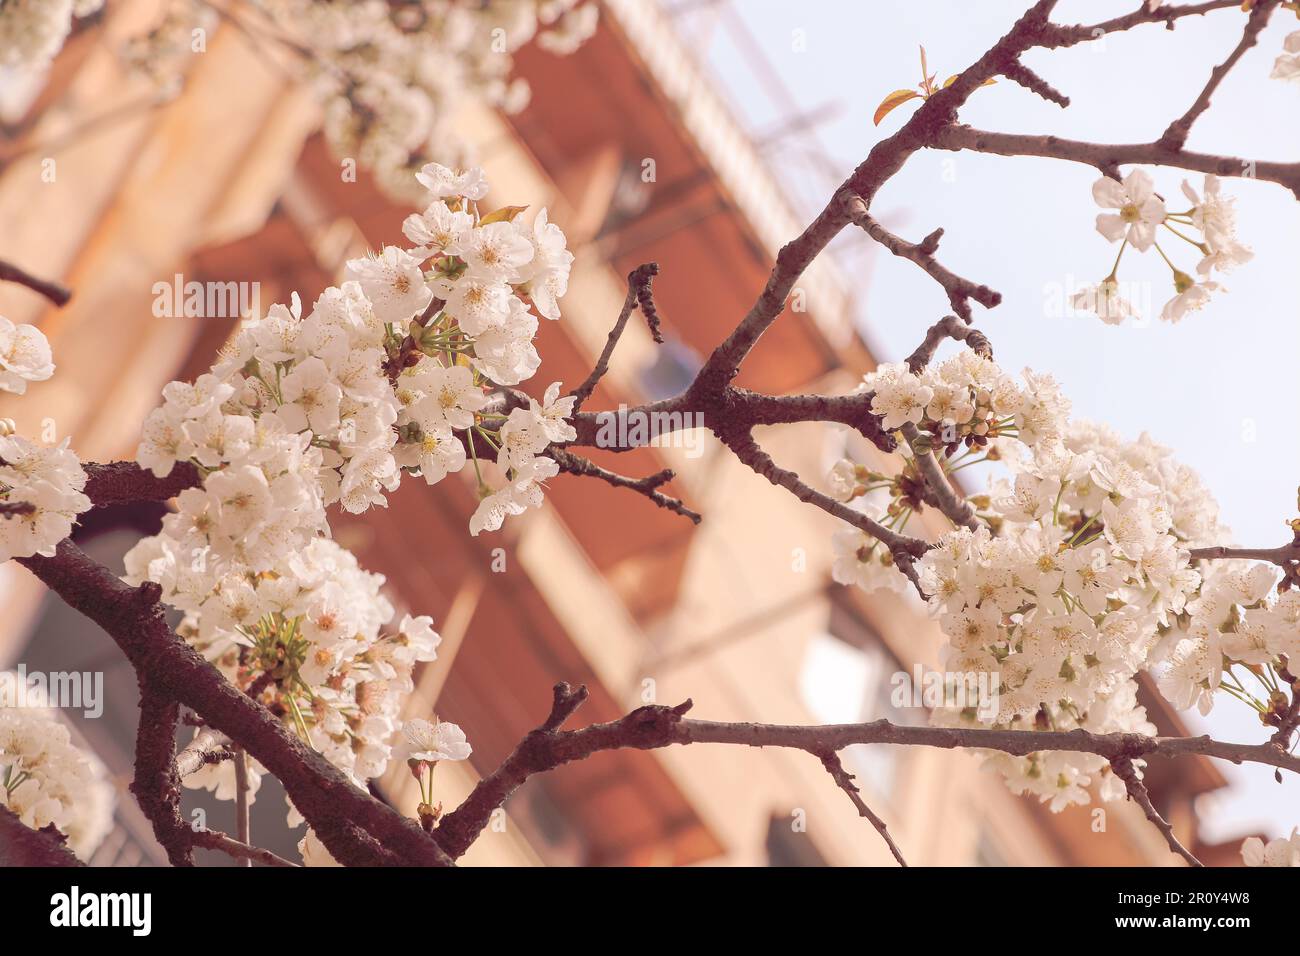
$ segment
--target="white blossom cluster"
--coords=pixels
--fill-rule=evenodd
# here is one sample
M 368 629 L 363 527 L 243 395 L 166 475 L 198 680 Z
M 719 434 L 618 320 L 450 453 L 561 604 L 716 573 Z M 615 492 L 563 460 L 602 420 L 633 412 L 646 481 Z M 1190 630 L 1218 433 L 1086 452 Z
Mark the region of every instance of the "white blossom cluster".
M 574 404 L 553 384 L 542 403 L 514 409 L 507 417 L 487 412 L 487 387 L 517 384 L 530 377 L 541 362 L 533 343 L 540 314 L 557 320 L 572 260 L 561 231 L 540 211 L 531 227 L 522 223 L 514 206 L 480 218 L 475 205 L 488 188 L 480 170 L 458 173 L 431 163 L 419 175 L 431 204 L 403 225 L 415 248 L 386 247 L 376 256 L 349 261 L 346 282 L 323 292 L 305 318 L 298 298 L 244 324 L 210 371 L 192 384 L 172 382 L 164 390 L 164 405 L 148 415 L 137 459 L 162 477 L 179 461 L 192 461 L 206 473 L 205 486 L 180 495 L 178 515 L 166 533 L 183 541 L 193 529 L 213 557 L 238 560 L 259 571 L 275 554 L 299 548 L 326 529 L 325 508 L 336 502 L 353 514 L 384 504 L 405 471 L 433 484 L 467 464 L 466 445 L 479 469 L 475 442 L 496 461 L 507 482 L 493 493 L 479 472 L 482 501 L 470 531 L 497 530 L 506 516 L 541 504 L 541 482 L 557 473 L 554 461 L 538 455 L 550 442 L 575 437 L 565 419 Z
M 335 154 L 370 170 L 381 188 L 395 199 L 417 201 L 421 198 L 410 177 L 430 158 L 456 164 L 467 160 L 470 149 L 456 131 L 455 116 L 464 104 L 472 101 L 513 113 L 527 106 L 530 90 L 524 78 L 512 76 L 514 53 L 530 42 L 558 56 L 572 53 L 594 34 L 598 19 L 597 0 L 411 0 L 399 4 L 383 0 L 254 0 L 262 18 L 236 21 L 259 42 L 285 43 L 303 58 L 324 103 L 324 133 Z M 6 0 L 0 4 L 0 66 L 32 71 L 47 68 L 69 37 L 74 18 L 88 16 L 102 9 L 103 0 Z M 218 23 L 213 9 L 197 0 L 168 0 L 154 26 L 127 40 L 122 58 L 166 90 L 178 83 L 189 55 L 201 49 L 199 37 Z
M 87 478 L 79 460 L 69 449 L 67 440 L 57 446 L 39 445 L 16 434 L 13 421 L 0 420 L 0 504 L 6 507 L 0 518 L 0 563 L 11 558 L 53 554 L 58 543 L 69 535 L 78 515 L 90 509 L 91 503 L 83 492 Z M 43 333 L 34 326 L 14 323 L 0 315 L 0 390 L 25 395 L 28 383 L 49 380 L 54 370 L 50 347 Z
M 22 695 L 0 695 L 0 804 L 16 814 L 25 825 L 38 829 L 53 825 L 67 838 L 70 850 L 87 860 L 111 829 L 114 795 L 104 767 L 95 757 L 85 754 L 71 742 L 70 730 L 47 704 L 42 687 L 30 682 Z M 3 676 L 7 685 L 14 686 L 21 677 L 11 671 Z M 24 706 L 12 705 L 20 698 Z
M 525 80 L 511 76 L 514 53 L 531 40 L 552 53 L 570 54 L 596 31 L 597 4 L 580 0 L 425 0 L 395 5 L 382 0 L 256 0 L 279 27 L 308 44 L 313 52 L 314 68 L 326 101 L 325 135 L 337 157 L 352 159 L 372 171 L 381 187 L 396 198 L 413 198 L 410 175 L 428 157 L 450 162 L 464 160 L 467 148 L 455 134 L 453 118 L 463 102 L 477 101 L 515 113 L 526 105 L 530 94 Z
M 1004 441 L 1018 437 L 1024 442 L 1058 439 L 1070 406 L 1051 377 L 1026 371 L 1019 383 L 991 361 L 965 349 L 949 359 L 913 374 L 905 363 L 883 364 L 866 376 L 859 390 L 872 394 L 870 409 L 888 431 L 915 424 L 925 445 L 946 456 L 945 465 L 956 470 L 999 455 Z M 921 484 L 912 458 L 908 457 L 902 474 L 892 476 L 876 473 L 846 458 L 833 467 L 829 479 L 831 494 L 894 530 L 904 530 L 912 513 L 922 504 L 914 492 Z M 870 590 L 880 587 L 904 591 L 912 585 L 895 569 L 891 553 L 876 539 L 851 525 L 834 533 L 833 579 Z
M 1284 40 L 1283 51 L 1276 59 L 1271 74 L 1271 78 L 1300 82 L 1300 31 L 1291 32 Z
M 418 176 L 432 200 L 424 211 L 407 217 L 402 229 L 415 248 L 405 251 L 389 247 L 383 258 L 358 265 L 362 290 L 383 310 L 406 282 L 420 282 L 418 295 L 400 308 L 425 308 L 432 297 L 439 310 L 426 325 L 410 327 L 420 349 L 398 377 L 396 394 L 402 410 L 397 422 L 400 442 L 396 452 L 399 463 L 431 484 L 466 465 L 465 446 L 480 441 L 507 481 L 492 492 L 478 470 L 482 499 L 470 523 L 471 534 L 497 530 L 507 517 L 541 504 L 541 483 L 558 473 L 555 461 L 540 454 L 551 443 L 577 437 L 565 419 L 572 414 L 573 397 L 559 398 L 559 383 L 550 385 L 541 403 L 531 399 L 528 408 L 513 408 L 495 432 L 483 428 L 486 384 L 514 385 L 531 377 L 541 361 L 532 342 L 538 328 L 538 315 L 554 321 L 560 317 L 559 300 L 566 291 L 572 259 L 563 234 L 541 209 L 530 227 L 521 222 L 518 207 L 508 207 L 483 217 L 475 217 L 473 206 L 488 190 L 480 171 L 460 174 L 432 163 Z M 466 434 L 465 443 L 454 436 L 457 430 Z
M 91 508 L 91 502 L 84 492 L 87 476 L 78 458 L 69 448 L 67 438 L 57 446 L 40 445 L 12 433 L 12 422 L 0 422 L 0 503 L 8 507 L 0 519 L 0 561 L 35 555 L 52 556 L 59 542 L 68 537 L 78 516 Z
M 1020 757 L 996 751 L 986 751 L 986 767 L 1002 774 L 1010 790 L 1017 795 L 1034 795 L 1056 812 L 1072 804 L 1087 804 L 1090 800 L 1088 788 L 1096 783 L 1099 797 L 1106 802 L 1126 799 L 1126 784 L 1114 774 L 1107 759 L 1093 754 L 1056 751 L 1044 751 Z M 1120 733 L 1155 734 L 1157 728 L 1147 720 L 1145 709 L 1136 702 L 1137 683 L 1127 679 L 1105 696 L 1095 700 L 1082 719 L 1061 715 L 1056 730 L 1082 729 L 1094 733 Z M 1134 771 L 1140 778 L 1143 761 L 1133 760 Z
M 1247 838 L 1242 844 L 1241 853 L 1245 865 L 1252 867 L 1293 867 L 1300 866 L 1300 831 L 1293 829 L 1289 836 L 1270 840 L 1266 843 L 1258 837 Z
M 872 392 L 871 412 L 882 419 L 882 428 L 891 431 L 910 423 L 934 435 L 934 443 L 955 450 L 959 444 L 982 445 L 996 438 L 1011 434 L 1027 444 L 1059 437 L 1060 425 L 1070 409 L 1052 378 L 1025 370 L 1023 383 L 1018 383 L 990 360 L 965 349 L 944 362 L 923 369 L 916 375 L 904 363 L 884 364 L 866 376 L 860 389 Z
M 1217 272 L 1226 272 L 1254 257 L 1252 251 L 1238 240 L 1236 233 L 1235 199 L 1222 194 L 1219 177 L 1206 174 L 1203 191 L 1198 193 L 1185 179 L 1181 189 L 1190 208 L 1175 213 L 1169 210 L 1164 199 L 1156 192 L 1154 181 L 1144 170 L 1135 169 L 1120 181 L 1105 175 L 1095 182 L 1091 191 L 1098 206 L 1115 211 L 1098 214 L 1095 226 L 1108 241 L 1122 243 L 1110 274 L 1098 284 L 1080 289 L 1071 300 L 1074 308 L 1095 314 L 1107 324 L 1121 324 L 1126 318 L 1139 316 L 1133 305 L 1122 296 L 1118 270 L 1124 252 L 1130 247 L 1142 253 L 1154 248 L 1173 273 L 1174 296 L 1164 304 L 1159 318 L 1176 323 L 1190 312 L 1201 309 L 1222 285 L 1209 277 Z M 1168 234 L 1194 247 L 1201 257 L 1195 268 L 1195 277 L 1179 268 L 1158 241 L 1162 227 Z
M 197 571 L 176 548 L 176 540 L 164 534 L 144 541 L 127 555 L 127 579 L 133 583 L 151 579 L 163 585 L 164 600 L 186 612 L 178 631 L 234 683 L 246 691 L 257 684 L 257 698 L 291 725 L 307 742 L 360 785 L 385 771 L 391 752 L 390 741 L 400 722 L 402 704 L 413 689 L 412 672 L 416 662 L 435 660 L 440 637 L 431 629 L 432 618 L 404 615 L 394 630 L 386 630 L 396 613 L 381 591 L 384 577 L 361 570 L 354 556 L 328 538 L 316 537 L 303 550 L 283 554 L 263 572 L 222 562 L 212 571 Z M 232 764 L 215 763 L 186 778 L 186 785 L 214 790 L 219 799 L 232 799 L 236 791 Z M 250 789 L 255 792 L 262 771 L 250 766 Z
M 305 315 L 298 297 L 244 323 L 212 368 L 193 383 L 172 382 L 163 389 L 164 403 L 146 419 L 137 460 L 161 478 L 183 460 L 199 468 L 203 486 L 183 490 L 159 534 L 138 543 L 126 556 L 127 581 L 159 583 L 163 600 L 186 613 L 180 632 L 242 688 L 251 689 L 304 739 L 359 783 L 384 772 L 416 662 L 433 660 L 439 639 L 427 617 L 404 617 L 394 632 L 385 631 L 395 612 L 380 591 L 382 577 L 361 570 L 354 557 L 329 539 L 328 506 L 358 513 L 385 503 L 405 472 L 433 484 L 474 461 L 481 503 L 470 523 L 471 534 L 499 528 L 506 517 L 542 503 L 542 482 L 558 470 L 542 453 L 551 442 L 572 439 L 572 398 L 560 398 L 558 382 L 538 401 L 505 414 L 489 411 L 489 390 L 530 378 L 540 361 L 533 343 L 540 315 L 557 320 L 572 258 L 561 231 L 542 212 L 525 225 L 516 206 L 480 216 L 476 204 L 488 191 L 481 170 L 459 172 L 431 163 L 419 173 L 428 205 L 403 224 L 412 248 L 386 247 L 378 255 L 349 262 L 344 283 L 326 290 Z M 186 781 L 234 797 L 233 769 L 217 763 Z M 493 461 L 504 482 L 494 491 L 481 470 Z
M 918 563 L 920 583 L 945 635 L 944 666 L 949 673 L 996 675 L 996 707 L 952 707 L 934 711 L 936 723 L 1031 730 L 1154 731 L 1135 697 L 1137 675 L 1149 670 L 1175 706 L 1207 711 L 1217 691 L 1242 699 L 1266 716 L 1288 700 L 1279 671 L 1300 652 L 1300 593 L 1275 590 L 1276 574 L 1269 564 L 1213 561 L 1194 568 L 1188 549 L 1226 541 L 1216 506 L 1196 475 L 1147 436 L 1128 443 L 1106 428 L 1068 420 L 1069 405 L 1049 379 L 1026 372 L 1023 389 L 984 358 L 967 351 L 916 376 L 902 366 L 885 366 L 868 379 L 873 411 L 888 429 L 914 424 L 949 474 L 978 461 L 1001 460 L 1011 473 L 970 499 L 981 522 L 975 530 L 959 527 L 943 535 Z M 989 755 L 1015 792 L 1036 794 L 1056 808 L 1088 801 L 1088 785 L 1099 782 L 1105 800 L 1125 795 L 1104 757 L 1051 751 L 1022 757 Z M 836 463 L 829 480 L 832 494 L 898 531 L 921 504 L 915 460 L 905 454 L 903 471 L 892 477 L 847 460 Z M 834 578 L 867 589 L 909 587 L 884 545 L 854 527 L 836 532 Z M 1251 674 L 1264 689 L 1261 700 L 1244 684 Z
M 62 47 L 71 31 L 73 19 L 91 15 L 102 8 L 104 0 L 6 0 L 0 7 L 0 66 L 31 70 L 38 70 L 47 67 Z

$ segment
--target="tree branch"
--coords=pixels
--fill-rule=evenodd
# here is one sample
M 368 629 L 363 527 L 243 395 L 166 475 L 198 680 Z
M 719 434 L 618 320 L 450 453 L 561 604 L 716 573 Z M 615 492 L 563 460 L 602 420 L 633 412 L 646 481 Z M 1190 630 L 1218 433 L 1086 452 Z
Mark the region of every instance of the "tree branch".
M 1143 810 L 1147 818 L 1161 833 L 1172 850 L 1183 858 L 1193 867 L 1204 866 L 1194 855 L 1183 846 L 1174 833 L 1172 827 L 1159 813 L 1153 805 L 1146 787 L 1139 777 L 1131 759 L 1127 757 L 1116 757 L 1111 760 L 1112 769 L 1125 784 L 1130 799 L 1135 801 Z
M 1070 98 L 1059 91 L 1046 80 L 1018 60 L 1014 60 L 1001 71 L 1003 76 L 1047 100 L 1065 108 L 1070 105 Z
M 52 823 L 39 830 L 28 827 L 6 806 L 0 803 L 0 867 L 79 867 L 84 865 L 66 845 L 66 839 Z
M 951 484 L 928 444 L 928 438 L 924 443 L 916 424 L 904 423 L 903 434 L 912 450 L 918 471 L 932 495 L 939 510 L 956 525 L 974 531 L 980 526 L 975 510 L 965 498 Z
M 949 339 L 965 343 L 976 354 L 990 361 L 994 358 L 991 344 L 986 336 L 979 330 L 962 323 L 954 316 L 949 315 L 942 318 L 929 328 L 922 342 L 905 361 L 912 374 L 918 374 L 932 361 L 939 346 L 942 342 Z
M 1205 154 L 1169 147 L 1159 141 L 1136 144 L 1103 144 L 1064 139 L 1055 136 L 997 133 L 961 125 L 948 127 L 937 134 L 931 145 L 948 150 L 969 150 L 1006 156 L 1032 156 L 1067 160 L 1110 171 L 1122 164 L 1161 165 L 1216 175 L 1264 180 L 1286 186 L 1300 199 L 1300 163 L 1284 163 Z
M 243 748 L 236 746 L 233 753 L 234 768 L 236 787 L 236 829 L 239 842 L 245 845 L 251 844 L 251 827 L 247 757 Z M 251 866 L 251 860 L 244 858 L 241 865 Z
M 651 262 L 637 267 L 627 277 L 628 290 L 620 313 L 601 353 L 586 380 L 570 394 L 576 397 L 574 411 L 580 409 L 608 369 L 613 352 L 624 331 L 633 310 L 639 305 L 655 342 L 660 345 L 664 341 L 660 327 L 660 323 L 650 284 L 659 271 L 659 264 Z
M 461 805 L 444 817 L 435 835 L 450 857 L 460 857 L 491 820 L 491 813 L 531 776 L 609 749 L 655 749 L 668 746 L 706 743 L 799 749 L 821 758 L 856 744 L 878 744 L 955 749 L 995 750 L 1018 756 L 1051 750 L 1094 754 L 1112 761 L 1183 757 L 1195 754 L 1241 763 L 1254 762 L 1300 773 L 1300 759 L 1275 743 L 1239 744 L 1215 741 L 1209 737 L 1154 737 L 1131 733 L 1097 734 L 1085 731 L 1038 731 L 896 725 L 886 720 L 855 724 L 821 725 L 783 725 L 686 719 L 692 703 L 689 699 L 673 707 L 654 705 L 641 707 L 616 720 L 567 731 L 559 729 L 586 697 L 585 687 L 555 686 L 555 699 L 549 719 L 525 737 L 496 770 L 484 777 Z
M 56 306 L 61 307 L 69 301 L 72 294 L 70 290 L 60 284 L 34 276 L 13 263 L 0 260 L 0 281 L 11 282 L 21 285 L 39 294 Z
M 987 286 L 975 283 L 953 273 L 936 260 L 933 255 L 945 230 L 939 228 L 929 234 L 918 244 L 908 242 L 888 231 L 866 211 L 863 205 L 853 221 L 869 235 L 895 255 L 916 263 L 943 288 L 953 309 L 968 323 L 973 321 L 969 301 L 973 300 L 990 309 L 1001 303 L 1001 295 Z
M 883 820 L 871 810 L 862 797 L 853 777 L 844 768 L 837 754 L 832 751 L 820 755 L 822 764 L 838 785 L 849 797 L 861 816 L 869 821 L 882 837 L 895 859 L 901 867 L 908 867 L 907 863 L 888 831 L 887 827 Z
M 299 865 L 289 861 L 265 849 L 252 846 L 234 839 L 221 831 L 203 830 L 195 833 L 193 840 L 194 844 L 205 848 L 224 852 L 248 866 L 255 861 L 271 867 L 299 868 Z
M 1126 31 L 1134 27 L 1150 23 L 1164 23 L 1167 29 L 1172 30 L 1177 21 L 1188 16 L 1201 15 L 1218 10 L 1241 7 L 1240 0 L 1208 0 L 1204 2 L 1177 5 L 1163 4 L 1151 9 L 1145 3 L 1135 12 L 1091 25 L 1052 25 L 1042 36 L 1039 45 L 1045 48 L 1062 48 L 1097 39 L 1107 34 Z
M 103 464 L 90 462 L 83 465 L 88 479 L 84 491 L 96 506 L 103 506 L 136 502 L 160 502 L 168 500 L 187 488 L 201 486 L 202 477 L 197 467 L 189 462 L 177 462 L 166 477 L 158 478 L 150 471 L 133 462 L 122 461 Z
M 182 779 L 210 764 L 217 763 L 230 758 L 232 753 L 227 749 L 230 744 L 229 738 L 209 728 L 201 729 L 191 743 L 178 754 L 175 761 L 177 776 Z
M 756 442 L 748 430 L 738 430 L 722 432 L 719 437 L 742 463 L 775 485 L 786 488 L 799 500 L 814 505 L 824 511 L 851 524 L 880 541 L 888 548 L 897 566 L 912 582 L 918 591 L 924 596 L 914 562 L 928 550 L 928 544 L 920 539 L 900 534 L 886 527 L 862 512 L 854 509 L 812 488 L 802 481 L 796 473 L 780 467 Z
M 1171 122 L 1158 141 L 1164 147 L 1179 150 L 1183 147 L 1194 123 L 1209 106 L 1213 95 L 1223 80 L 1247 50 L 1256 45 L 1260 32 L 1264 29 L 1280 0 L 1257 0 L 1250 13 L 1239 42 L 1226 60 L 1212 70 L 1209 80 L 1185 114 Z
M 695 524 L 700 524 L 701 515 L 684 505 L 681 500 L 664 494 L 656 489 L 674 479 L 676 473 L 671 469 L 664 469 L 652 475 L 637 479 L 631 478 L 601 467 L 588 459 L 561 448 L 550 448 L 549 453 L 562 472 L 578 476 L 595 477 L 615 487 L 631 490 L 646 497 L 660 507 L 687 518 Z
M 140 677 L 140 717 L 137 734 L 134 779 L 130 788 L 145 815 L 151 822 L 155 836 L 166 852 L 173 866 L 193 866 L 192 852 L 193 830 L 185 823 L 180 810 L 180 781 L 175 764 L 175 731 L 179 714 L 178 705 L 154 688 L 145 678 Z
M 67 540 L 61 542 L 54 557 L 35 556 L 18 560 L 73 607 L 101 626 L 119 644 L 139 676 L 159 691 L 199 713 L 211 727 L 235 740 L 281 781 L 292 800 L 335 858 L 346 865 L 445 865 L 450 861 L 416 824 L 357 788 L 343 773 L 298 738 L 261 705 L 238 690 L 184 641 L 172 634 L 158 602 L 159 588 L 150 582 L 139 588 L 129 587 Z

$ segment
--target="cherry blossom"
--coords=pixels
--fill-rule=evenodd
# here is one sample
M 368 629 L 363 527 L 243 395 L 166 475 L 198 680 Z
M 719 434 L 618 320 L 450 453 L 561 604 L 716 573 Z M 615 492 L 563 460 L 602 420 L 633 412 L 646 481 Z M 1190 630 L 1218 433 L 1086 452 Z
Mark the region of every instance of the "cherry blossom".
M 1149 175 L 1139 168 L 1130 172 L 1121 182 L 1104 175 L 1092 187 L 1093 198 L 1100 207 L 1118 210 L 1114 213 L 1102 213 L 1097 216 L 1097 230 L 1111 242 L 1124 240 L 1140 252 L 1149 249 L 1155 241 L 1156 229 L 1166 218 L 1165 202 L 1155 194 L 1153 181 Z
M 14 323 L 0 315 L 0 390 L 24 395 L 28 382 L 39 382 L 49 379 L 54 371 L 50 347 L 43 333 L 34 326 Z
M 40 687 L 30 682 L 19 692 L 0 694 L 0 804 L 16 814 L 27 826 L 38 829 L 53 825 L 68 838 L 69 847 L 82 859 L 88 859 L 112 828 L 113 791 L 101 762 L 74 744 L 68 727 L 60 720 Z M 5 687 L 14 688 L 21 675 L 12 671 L 0 675 Z
M 1270 840 L 1266 843 L 1258 837 L 1251 837 L 1242 842 L 1241 853 L 1244 864 L 1251 867 L 1293 867 L 1300 866 L 1300 831 L 1293 829 L 1289 836 Z

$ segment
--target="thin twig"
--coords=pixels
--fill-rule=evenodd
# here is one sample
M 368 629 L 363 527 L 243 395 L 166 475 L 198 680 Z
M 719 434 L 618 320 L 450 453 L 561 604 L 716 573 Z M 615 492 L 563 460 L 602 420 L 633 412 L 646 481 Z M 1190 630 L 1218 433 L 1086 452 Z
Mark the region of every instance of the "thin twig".
M 1300 199 L 1300 162 L 1287 163 L 1201 153 L 1174 148 L 1159 142 L 1124 144 L 1107 144 L 1065 139 L 1056 136 L 998 133 L 962 125 L 948 127 L 939 131 L 930 145 L 951 150 L 969 150 L 1012 157 L 1040 157 L 1066 160 L 1112 171 L 1123 165 L 1137 164 L 1166 166 L 1229 177 L 1239 177 L 1273 182 L 1285 186 Z
M 1193 867 L 1203 867 L 1203 865 L 1177 838 L 1170 823 L 1163 818 L 1153 805 L 1146 787 L 1138 776 L 1137 771 L 1128 756 L 1112 758 L 1111 766 L 1117 776 L 1125 783 L 1129 798 L 1135 801 L 1143 810 L 1147 818 L 1161 833 L 1172 850 L 1183 858 Z
M 600 466 L 586 458 L 560 448 L 550 448 L 549 453 L 561 471 L 572 475 L 597 478 L 615 487 L 630 490 L 646 497 L 660 507 L 685 517 L 695 524 L 701 523 L 701 516 L 678 499 L 664 494 L 657 489 L 674 479 L 675 473 L 672 469 L 666 468 L 654 474 L 638 479 L 622 475 Z
M 882 819 L 870 809 L 862 797 L 853 776 L 845 770 L 838 755 L 832 751 L 820 755 L 822 764 L 838 785 L 849 797 L 861 816 L 868 820 L 878 832 L 887 845 L 891 853 L 902 868 L 908 865 L 901 852 L 889 833 L 886 825 Z
M 15 264 L 0 259 L 0 281 L 12 282 L 23 286 L 41 295 L 56 306 L 61 307 L 67 304 L 72 294 L 70 290 L 61 284 L 34 276 Z
M 249 780 L 246 755 L 242 748 L 235 746 L 233 754 L 236 789 L 236 824 L 238 839 L 244 845 L 251 845 L 251 824 L 249 798 Z M 240 865 L 251 866 L 251 860 L 244 858 Z
M 920 373 L 933 358 L 940 344 L 949 339 L 965 343 L 976 354 L 990 361 L 994 358 L 991 344 L 986 336 L 981 331 L 959 321 L 956 316 L 949 315 L 942 318 L 929 328 L 921 344 L 906 359 L 907 366 L 914 375 Z
M 969 303 L 972 299 L 987 308 L 995 308 L 1001 301 L 1001 294 L 982 284 L 973 282 L 955 274 L 938 262 L 934 255 L 944 231 L 941 227 L 933 231 L 919 243 L 911 243 L 891 233 L 869 214 L 864 205 L 856 212 L 853 222 L 895 255 L 916 263 L 943 288 L 953 309 L 968 323 L 973 320 Z
M 299 864 L 288 861 L 268 850 L 239 841 L 220 831 L 204 830 L 195 833 L 193 841 L 196 845 L 209 849 L 224 852 L 238 860 L 242 866 L 251 866 L 254 861 L 271 867 L 299 868 Z
M 224 735 L 207 727 L 198 732 L 190 744 L 177 755 L 175 762 L 178 776 L 184 778 L 210 764 L 217 763 L 231 758 L 233 753 L 229 750 L 230 740 Z
M 1258 38 L 1278 4 L 1279 0 L 1258 0 L 1251 11 L 1240 40 L 1227 59 L 1212 70 L 1208 81 L 1186 113 L 1170 123 L 1158 141 L 1167 148 L 1180 149 L 1184 145 L 1194 123 L 1210 105 L 1212 96 L 1223 80 L 1248 49 L 1256 45 Z
M 654 341 L 660 345 L 663 341 L 657 310 L 654 304 L 651 283 L 659 271 L 658 263 L 651 262 L 642 265 L 631 271 L 627 278 L 628 289 L 620 313 L 590 374 L 571 394 L 575 397 L 574 412 L 578 411 L 590 396 L 600 380 L 608 370 L 613 352 L 624 331 L 633 311 L 639 306 L 644 316 Z

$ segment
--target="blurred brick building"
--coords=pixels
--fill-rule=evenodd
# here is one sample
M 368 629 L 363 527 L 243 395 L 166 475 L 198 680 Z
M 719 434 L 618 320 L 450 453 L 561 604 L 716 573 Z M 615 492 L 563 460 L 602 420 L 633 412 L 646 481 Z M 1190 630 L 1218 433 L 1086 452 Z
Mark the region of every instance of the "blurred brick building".
M 554 681 L 586 682 L 592 694 L 576 721 L 608 720 L 650 699 L 670 703 L 692 697 L 698 717 L 792 723 L 926 717 L 891 707 L 889 676 L 916 663 L 938 666 L 939 634 L 916 600 L 843 589 L 829 581 L 831 520 L 746 470 L 701 429 L 686 447 L 648 448 L 616 457 L 618 471 L 638 475 L 673 466 L 679 476 L 670 489 L 706 516 L 700 527 L 590 479 L 554 479 L 544 507 L 493 536 L 470 538 L 471 482 L 406 483 L 387 509 L 335 524 L 337 537 L 388 579 L 396 604 L 434 615 L 444 640 L 438 661 L 422 670 L 412 712 L 460 722 L 475 747 L 472 760 L 439 770 L 439 797 L 452 806 L 545 715 Z M 0 411 L 32 434 L 49 418 L 87 460 L 132 457 L 141 423 L 165 381 L 199 375 L 231 330 L 231 320 L 154 318 L 152 285 L 160 280 L 259 281 L 263 306 L 299 291 L 307 303 L 338 276 L 344 259 L 398 238 L 404 214 L 366 181 L 347 182 L 319 137 L 316 102 L 237 30 L 216 30 L 176 101 L 150 107 L 146 88 L 122 72 L 109 38 L 147 17 L 150 4 L 125 2 L 70 42 L 44 85 L 3 90 L 8 117 L 0 160 L 0 256 L 63 280 L 77 291 L 69 307 L 53 312 L 21 288 L 0 287 L 0 312 L 48 332 L 60 371 Z M 624 298 L 626 272 L 644 261 L 661 264 L 656 294 L 669 342 L 660 348 L 633 322 L 589 410 L 674 395 L 754 301 L 779 246 L 803 228 L 755 147 L 651 0 L 605 0 L 598 34 L 570 58 L 527 50 L 517 59 L 533 90 L 531 106 L 514 118 L 467 107 L 459 122 L 490 175 L 493 203 L 545 204 L 578 255 L 561 323 L 545 323 L 538 342 L 544 365 L 529 389 L 585 377 Z M 698 747 L 606 753 L 533 780 L 507 802 L 505 824 L 486 833 L 465 857 L 468 864 L 889 864 L 886 848 L 814 759 L 805 753 Z M 850 750 L 846 762 L 914 865 L 1169 864 L 1175 859 L 1134 805 L 1110 806 L 1100 833 L 1088 808 L 1055 815 L 1011 793 L 970 754 L 880 747 Z M 104 719 L 77 725 L 119 778 L 119 827 L 99 860 L 126 863 L 159 859 L 148 828 L 125 793 L 136 714 L 134 678 L 111 644 L 12 563 L 0 568 L 0 666 L 105 670 L 110 697 Z M 771 393 L 849 390 L 876 361 L 853 325 L 849 278 L 824 258 L 799 283 L 806 309 L 784 313 L 746 362 L 740 384 Z M 770 429 L 760 438 L 776 459 L 816 483 L 846 446 L 844 429 L 811 424 Z M 1155 801 L 1190 840 L 1195 797 L 1224 785 L 1208 762 L 1183 760 L 1149 768 Z M 91 516 L 79 537 L 100 558 L 113 562 L 159 515 L 137 509 Z M 285 849 L 278 806 L 255 806 L 254 840 Z M 413 811 L 417 792 L 400 764 L 380 785 L 388 798 Z M 1162 732 L 1177 732 L 1177 718 L 1148 692 L 1145 702 Z M 224 812 L 199 794 L 187 802 Z

